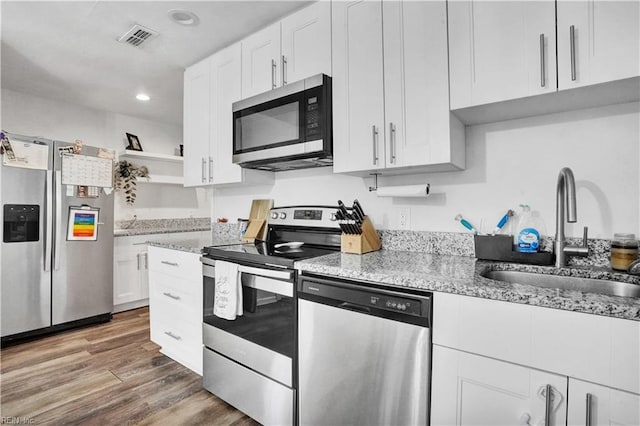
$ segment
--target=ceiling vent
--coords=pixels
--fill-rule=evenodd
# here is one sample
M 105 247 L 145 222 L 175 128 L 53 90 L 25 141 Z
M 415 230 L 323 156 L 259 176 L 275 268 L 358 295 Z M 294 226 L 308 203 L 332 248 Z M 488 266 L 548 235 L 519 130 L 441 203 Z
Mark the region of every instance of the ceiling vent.
M 119 42 L 129 44 L 133 46 L 139 47 L 145 42 L 154 37 L 158 35 L 158 32 L 137 24 L 136 24 L 131 28 L 123 35 L 118 39 Z

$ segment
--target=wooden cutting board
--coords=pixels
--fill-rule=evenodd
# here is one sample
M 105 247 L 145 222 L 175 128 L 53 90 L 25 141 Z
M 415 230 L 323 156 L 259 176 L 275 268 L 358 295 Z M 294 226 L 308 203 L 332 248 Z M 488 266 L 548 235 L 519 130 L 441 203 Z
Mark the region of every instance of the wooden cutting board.
M 266 236 L 267 227 L 265 226 L 270 210 L 273 206 L 273 199 L 259 199 L 257 200 L 253 200 L 249 216 L 249 220 L 246 232 L 242 240 L 248 242 L 252 242 L 256 239 L 264 240 Z

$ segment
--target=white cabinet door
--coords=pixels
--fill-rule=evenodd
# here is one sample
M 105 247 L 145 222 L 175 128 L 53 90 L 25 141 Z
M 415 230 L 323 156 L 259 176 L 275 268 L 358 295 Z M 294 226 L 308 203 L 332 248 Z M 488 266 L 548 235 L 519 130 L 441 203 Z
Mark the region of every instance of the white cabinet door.
M 500 1 L 471 0 L 448 2 L 449 50 L 451 109 L 455 109 L 556 91 L 555 28 L 555 4 L 554 0 L 504 2 Z
M 148 285 L 148 273 L 147 250 L 146 244 L 135 244 L 139 239 L 131 237 L 120 237 L 115 239 L 114 246 L 114 311 L 116 312 L 146 305 L 146 300 L 149 296 Z
M 492 425 L 543 424 L 546 413 L 546 393 L 547 385 L 551 386 L 552 401 L 550 416 L 551 425 L 562 425 L 566 423 L 567 391 L 567 377 L 557 375 L 451 349 L 433 345 L 431 425 Z
M 558 58 L 558 89 L 565 89 L 633 77 L 640 76 L 640 1 L 600 1 L 588 0 L 574 1 L 558 0 L 557 5 Z M 572 30 L 573 32 L 573 51 L 572 48 Z
M 640 395 L 569 378 L 569 387 L 568 417 L 567 421 L 568 425 L 606 426 L 613 425 L 622 425 L 635 426 L 640 424 Z
M 233 148 L 233 124 L 232 103 L 241 98 L 241 45 L 237 43 L 215 54 L 211 59 L 211 147 L 214 161 L 213 166 L 213 184 L 237 183 L 242 181 L 242 168 L 232 162 Z
M 281 49 L 280 30 L 280 23 L 278 22 L 242 40 L 242 98 L 246 98 L 272 89 L 281 85 L 280 76 L 280 53 Z
M 281 62 L 281 81 L 282 85 L 306 78 L 319 73 L 331 75 L 331 1 L 319 1 L 285 18 L 281 22 L 282 51 Z
M 416 2 L 410 1 L 383 2 L 384 35 L 384 97 L 386 128 L 386 168 L 428 165 L 451 162 L 450 110 L 447 106 L 449 101 L 447 52 L 447 4 L 443 1 Z M 459 143 L 464 154 L 464 138 Z M 457 166 L 464 167 L 464 162 Z
M 417 167 L 433 171 L 465 168 L 464 126 L 451 114 L 447 106 L 449 101 L 447 53 L 447 7 L 444 1 L 423 2 L 403 1 L 386 2 L 364 1 L 333 4 L 333 88 L 334 172 L 364 172 L 385 169 Z
M 385 135 L 383 64 L 382 37 L 382 5 L 380 1 L 366 1 L 334 2 L 332 6 L 332 18 L 333 98 L 333 126 L 334 172 L 350 172 L 383 168 L 385 163 L 384 139 Z
M 184 75 L 184 104 L 183 108 L 184 114 L 183 120 L 184 146 L 184 186 L 194 186 L 208 184 L 210 180 L 210 166 L 211 160 L 209 152 L 210 94 L 210 63 L 208 59 L 187 68 Z

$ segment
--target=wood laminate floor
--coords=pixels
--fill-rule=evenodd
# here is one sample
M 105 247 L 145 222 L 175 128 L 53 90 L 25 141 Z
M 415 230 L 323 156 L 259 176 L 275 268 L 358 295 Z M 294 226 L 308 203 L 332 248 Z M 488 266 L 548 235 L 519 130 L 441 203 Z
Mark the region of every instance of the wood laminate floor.
M 0 424 L 26 424 L 85 425 L 220 425 L 249 426 L 257 423 L 202 388 L 202 377 L 160 353 L 158 346 L 149 340 L 149 318 L 148 307 L 116 314 L 111 322 L 99 325 L 61 333 L 34 341 L 3 348 L 0 354 Z

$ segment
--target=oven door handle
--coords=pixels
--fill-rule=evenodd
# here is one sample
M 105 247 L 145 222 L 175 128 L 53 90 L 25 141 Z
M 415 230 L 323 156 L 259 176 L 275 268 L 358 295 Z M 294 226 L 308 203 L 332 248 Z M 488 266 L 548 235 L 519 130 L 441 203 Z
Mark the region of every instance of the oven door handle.
M 293 281 L 294 271 L 288 270 L 275 270 L 252 267 L 241 265 L 238 270 L 242 273 L 270 278 L 281 279 L 279 280 Z
M 285 269 L 281 270 L 276 270 L 259 268 L 240 265 L 239 268 L 239 272 L 254 275 L 283 280 L 289 281 L 293 281 L 294 275 L 294 271 Z M 215 260 L 202 256 L 200 259 L 204 266 L 215 267 Z M 213 276 L 212 271 L 208 268 L 206 268 L 206 276 Z

